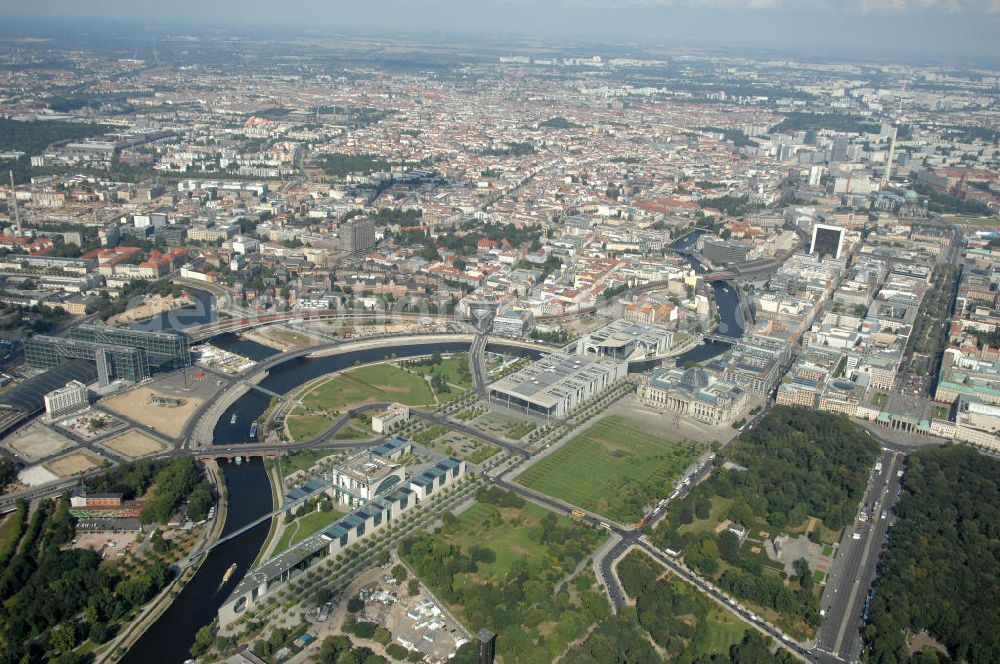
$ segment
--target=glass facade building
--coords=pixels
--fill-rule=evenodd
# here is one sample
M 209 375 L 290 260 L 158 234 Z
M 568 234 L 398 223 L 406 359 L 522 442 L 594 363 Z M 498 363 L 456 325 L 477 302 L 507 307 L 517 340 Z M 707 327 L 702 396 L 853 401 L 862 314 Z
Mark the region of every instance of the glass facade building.
M 36 371 L 43 371 L 54 368 L 67 361 L 80 359 L 94 362 L 97 366 L 98 379 L 102 385 L 116 379 L 121 379 L 136 383 L 150 377 L 148 357 L 145 349 L 126 346 L 99 343 L 70 338 L 64 338 L 36 335 L 25 341 L 26 362 L 29 368 Z
M 85 324 L 71 328 L 70 338 L 110 346 L 125 346 L 143 349 L 149 355 L 162 360 L 159 364 L 170 366 L 186 366 L 190 363 L 188 338 L 182 334 L 167 332 L 152 332 Z

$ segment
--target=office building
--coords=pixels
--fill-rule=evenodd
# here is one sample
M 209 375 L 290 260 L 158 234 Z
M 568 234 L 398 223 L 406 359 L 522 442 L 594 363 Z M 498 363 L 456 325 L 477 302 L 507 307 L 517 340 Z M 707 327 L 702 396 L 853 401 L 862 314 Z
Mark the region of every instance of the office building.
M 808 182 L 809 186 L 819 186 L 825 173 L 825 168 L 821 165 L 814 165 L 810 167 Z
M 755 248 L 752 243 L 732 240 L 725 240 L 709 237 L 704 237 L 701 252 L 708 261 L 715 265 L 722 265 L 748 261 Z
M 55 368 L 69 360 L 87 360 L 96 364 L 99 383 L 103 386 L 118 378 L 136 384 L 150 376 L 149 362 L 146 351 L 140 348 L 87 341 L 71 338 L 63 338 L 35 335 L 25 341 L 25 355 L 28 368 L 35 371 L 43 371 Z
M 348 244 L 349 251 L 356 256 L 360 256 L 372 249 L 375 245 L 375 232 L 373 222 L 367 219 L 358 219 L 350 221 L 346 225 L 346 237 Z
M 553 353 L 512 374 L 489 385 L 489 398 L 491 402 L 526 413 L 548 417 L 562 417 L 575 407 L 592 398 L 626 377 L 628 370 L 628 362 L 607 358 L 595 359 L 560 353 Z
M 725 380 L 734 384 L 753 395 L 766 396 L 781 378 L 781 368 L 790 358 L 791 345 L 787 341 L 754 335 L 739 340 L 726 360 L 717 360 L 724 363 L 723 374 Z
M 673 333 L 666 329 L 644 323 L 625 320 L 617 320 L 580 338 L 577 342 L 576 355 L 591 357 L 608 357 L 621 360 L 656 357 L 665 354 L 673 344 Z
M 383 412 L 372 416 L 372 429 L 377 433 L 385 433 L 397 425 L 406 422 L 409 418 L 409 410 L 408 406 L 398 403 L 393 403 Z
M 837 226 L 833 226 L 822 224 L 815 224 L 813 228 L 812 238 L 810 246 L 810 254 L 822 257 L 831 257 L 835 259 L 840 259 L 843 249 L 845 234 L 845 229 Z
M 477 635 L 479 648 L 478 649 L 478 664 L 493 664 L 495 660 L 495 652 L 497 635 L 484 628 L 479 630 Z
M 492 332 L 495 334 L 517 338 L 523 338 L 530 330 L 533 323 L 533 314 L 529 309 L 516 311 L 512 310 L 508 310 L 495 316 L 492 323 Z
M 154 366 L 164 368 L 187 366 L 190 362 L 188 338 L 182 334 L 170 332 L 154 332 L 134 330 L 126 328 L 115 328 L 99 325 L 84 324 L 71 328 L 70 338 L 101 344 L 136 347 L 145 350 Z
M 81 409 L 89 404 L 87 385 L 75 380 L 67 383 L 64 387 L 51 391 L 44 396 L 44 401 L 46 413 L 50 419 L 55 419 L 64 414 Z

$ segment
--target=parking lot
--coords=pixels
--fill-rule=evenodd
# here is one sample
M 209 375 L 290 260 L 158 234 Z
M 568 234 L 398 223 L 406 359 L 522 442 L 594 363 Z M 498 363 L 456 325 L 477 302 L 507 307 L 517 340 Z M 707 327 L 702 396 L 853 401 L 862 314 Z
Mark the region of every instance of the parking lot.
M 100 554 L 105 558 L 110 558 L 115 556 L 122 557 L 133 548 L 138 533 L 134 532 L 122 533 L 98 532 L 80 533 L 74 541 L 73 548 L 80 549 L 90 549 Z

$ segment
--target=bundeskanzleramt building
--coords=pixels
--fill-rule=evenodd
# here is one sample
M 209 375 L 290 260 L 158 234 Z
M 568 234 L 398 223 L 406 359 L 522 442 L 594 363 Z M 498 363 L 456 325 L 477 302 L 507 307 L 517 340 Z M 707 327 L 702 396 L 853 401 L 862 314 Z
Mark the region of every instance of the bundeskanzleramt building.
M 324 530 L 304 540 L 291 549 L 250 570 L 218 610 L 219 623 L 223 626 L 230 624 L 244 612 L 259 605 L 278 587 L 299 575 L 321 560 L 334 557 L 356 542 L 379 530 L 455 482 L 467 472 L 465 461 L 448 456 L 408 481 L 375 498 L 364 506 L 343 517 Z
M 628 375 L 628 362 L 607 358 L 596 359 L 561 353 L 553 353 L 506 377 L 500 379 L 489 386 L 489 398 L 491 402 L 526 413 L 547 417 L 562 417 L 575 407 L 599 394 Z

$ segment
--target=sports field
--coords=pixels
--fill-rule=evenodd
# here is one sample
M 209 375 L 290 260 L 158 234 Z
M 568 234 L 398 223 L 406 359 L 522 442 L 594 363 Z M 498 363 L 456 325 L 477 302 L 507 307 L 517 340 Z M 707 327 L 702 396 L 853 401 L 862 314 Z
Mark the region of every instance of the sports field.
M 651 434 L 646 427 L 620 416 L 608 416 L 570 440 L 560 448 L 534 464 L 518 477 L 517 481 L 525 486 L 582 508 L 624 523 L 639 521 L 648 505 L 668 495 L 683 472 L 702 453 L 702 447 L 696 443 L 671 441 Z
M 430 405 L 434 404 L 435 400 L 427 381 L 420 376 L 408 373 L 388 363 L 384 363 L 353 369 L 319 382 L 310 390 L 300 398 L 307 409 L 329 413 L 342 412 L 361 404 L 380 402 L 398 402 L 413 406 Z M 301 409 L 297 409 L 292 413 L 300 413 Z

